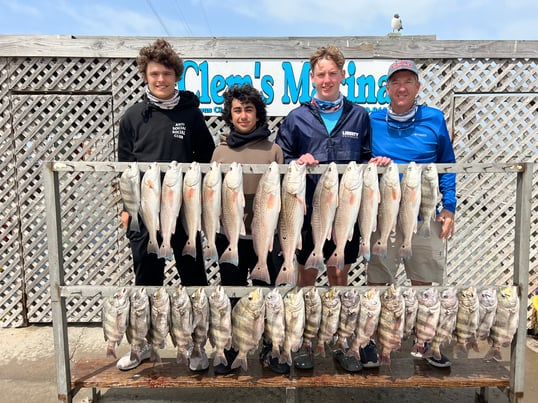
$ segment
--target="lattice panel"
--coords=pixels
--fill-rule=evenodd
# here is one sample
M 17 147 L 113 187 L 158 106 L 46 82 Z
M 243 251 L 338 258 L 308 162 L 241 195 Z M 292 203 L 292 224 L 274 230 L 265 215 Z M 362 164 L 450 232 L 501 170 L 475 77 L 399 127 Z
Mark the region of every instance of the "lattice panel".
M 10 87 L 14 90 L 25 91 L 29 90 L 36 91 L 107 91 L 111 88 L 109 61 L 108 59 L 62 58 L 12 58 L 9 69 Z
M 0 327 L 22 326 L 26 322 L 23 302 L 24 281 L 22 269 L 22 257 L 19 250 L 19 229 L 18 224 L 19 220 L 17 190 L 17 183 L 15 179 L 15 167 L 11 132 L 8 90 L 8 66 L 6 59 L 0 59 L 0 248 L 1 252 L 0 257 Z
M 14 144 L 17 161 L 17 171 L 16 178 L 19 186 L 21 235 L 25 259 L 25 279 L 27 286 L 28 316 L 31 322 L 50 321 L 50 314 L 48 280 L 44 196 L 40 177 L 42 160 L 105 160 L 112 158 L 111 113 L 110 98 L 105 96 L 45 96 L 19 95 L 12 97 L 15 140 Z M 98 237 L 84 235 L 81 240 L 70 236 L 91 231 L 98 231 L 106 226 L 93 215 L 100 210 L 94 208 L 93 199 L 98 196 L 96 189 L 104 189 L 113 182 L 113 178 L 103 176 L 98 183 L 85 181 L 82 173 L 69 175 L 65 184 L 66 196 L 61 201 L 68 213 L 66 219 L 78 214 L 77 219 L 83 220 L 84 226 L 78 224 L 74 226 L 68 220 L 65 224 L 66 268 L 66 282 L 74 275 L 69 272 L 71 249 L 78 242 L 88 242 L 92 238 Z M 97 272 L 88 269 L 100 266 L 85 266 L 85 271 L 79 275 L 86 276 Z M 98 253 L 97 246 L 91 253 Z M 110 208 L 114 208 L 114 203 L 109 203 Z M 84 259 L 83 254 L 76 259 Z M 108 240 L 108 234 L 103 239 Z
M 421 88 L 418 97 L 419 104 L 420 102 L 439 109 L 443 111 L 449 111 L 451 107 L 452 93 L 453 89 L 451 67 L 450 61 L 431 61 L 429 60 L 422 65 L 420 60 L 417 60 L 417 66 L 420 72 L 420 78 Z M 448 124 L 450 124 L 450 114 L 445 114 Z
M 538 129 L 537 96 L 509 95 L 457 96 L 455 100 L 455 113 L 456 119 L 454 145 L 457 161 L 470 163 L 527 161 L 534 162 L 532 197 L 529 287 L 530 294 L 538 287 L 538 247 L 536 241 L 538 233 Z M 515 176 L 470 175 L 458 175 L 459 204 L 457 220 L 458 228 L 449 250 L 449 262 L 453 261 L 458 264 L 458 271 L 449 275 L 449 279 L 470 281 L 475 279 L 494 280 L 500 284 L 510 282 L 513 265 L 514 237 Z M 464 225 L 472 219 L 477 225 Z M 476 220 L 478 214 L 480 219 Z
M 453 91 L 457 93 L 511 92 L 535 92 L 538 85 L 538 67 L 536 60 L 528 59 L 489 59 L 483 60 L 477 59 L 456 61 L 453 69 L 454 81 Z

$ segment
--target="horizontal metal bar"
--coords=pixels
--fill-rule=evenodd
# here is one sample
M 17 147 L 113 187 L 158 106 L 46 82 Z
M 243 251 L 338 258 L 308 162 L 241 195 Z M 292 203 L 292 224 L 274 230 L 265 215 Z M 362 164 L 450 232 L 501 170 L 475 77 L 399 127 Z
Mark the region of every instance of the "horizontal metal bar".
M 453 164 L 435 164 L 439 173 L 516 173 L 524 171 L 525 162 L 515 162 L 513 163 L 484 163 L 462 164 L 457 163 Z M 60 172 L 116 172 L 121 173 L 129 166 L 130 162 L 119 162 L 57 161 L 52 161 L 52 170 Z M 267 168 L 268 164 L 242 164 L 244 173 L 263 173 Z M 329 164 L 320 164 L 316 166 L 310 166 L 306 169 L 309 174 L 318 174 L 324 172 Z M 146 171 L 150 164 L 149 162 L 139 162 L 138 165 L 141 171 Z M 199 164 L 203 173 L 207 172 L 209 168 L 210 164 L 206 163 Z M 280 164 L 279 168 L 282 175 L 286 172 L 288 164 Z M 338 172 L 343 173 L 347 165 L 345 164 L 337 164 Z M 158 163 L 163 172 L 168 169 L 169 163 Z M 224 173 L 230 166 L 230 164 L 221 164 L 221 169 Z M 398 164 L 399 169 L 402 173 L 408 164 Z M 181 163 L 184 173 L 190 164 L 188 163 Z M 384 167 L 378 167 L 379 173 L 384 173 Z

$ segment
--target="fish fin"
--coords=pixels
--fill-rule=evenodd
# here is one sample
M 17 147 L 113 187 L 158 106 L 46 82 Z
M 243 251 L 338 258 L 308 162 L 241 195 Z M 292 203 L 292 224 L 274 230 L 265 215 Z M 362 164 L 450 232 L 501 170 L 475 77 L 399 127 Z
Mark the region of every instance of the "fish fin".
M 294 270 L 293 265 L 290 265 L 293 267 L 289 268 L 285 262 L 282 266 L 276 279 L 276 286 L 287 284 L 294 286 L 296 283 L 296 270 Z
M 208 244 L 203 250 L 204 259 L 209 262 L 215 262 L 219 259 L 217 250 L 215 245 L 210 245 Z
M 307 269 L 313 268 L 318 270 L 319 272 L 323 272 L 325 269 L 325 265 L 323 261 L 323 253 L 319 253 L 315 250 L 313 250 L 306 262 L 304 268 Z
M 195 240 L 194 242 L 189 239 L 188 238 L 183 249 L 182 253 L 183 257 L 184 255 L 188 255 L 194 258 L 196 258 L 196 244 Z
M 140 226 L 138 216 L 138 214 L 132 216 L 131 221 L 129 226 L 129 230 L 132 231 L 140 232 Z
M 213 360 L 213 366 L 218 366 L 216 365 L 222 364 L 225 366 L 229 365 L 228 364 L 228 362 L 225 356 L 224 351 L 220 351 L 215 354 L 215 356 Z
M 164 243 L 164 241 L 160 248 L 159 252 L 159 256 L 160 258 L 164 258 L 168 260 L 172 260 L 174 258 L 173 251 L 171 247 L 169 242 Z
M 188 352 L 185 350 L 180 350 L 179 348 L 177 349 L 176 362 L 179 364 L 188 364 L 188 357 L 189 359 Z
M 240 233 L 240 235 L 246 235 L 246 229 L 245 224 L 243 219 L 241 226 Z
M 499 362 L 500 361 L 502 361 L 502 358 L 500 349 L 498 347 L 492 346 L 486 354 L 484 358 L 485 361 L 491 361 L 492 359 Z
M 247 358 L 245 353 L 240 352 L 233 362 L 232 361 L 231 368 L 233 369 L 241 367 L 244 371 L 248 371 L 248 363 Z
M 251 272 L 249 278 L 252 280 L 257 280 L 262 281 L 268 284 L 270 284 L 270 277 L 267 265 L 260 264 L 260 262 L 258 262 L 255 267 Z
M 387 243 L 382 243 L 379 239 L 373 246 L 371 250 L 371 254 L 380 256 L 384 258 L 388 257 L 387 256 Z
M 418 235 L 422 236 L 424 238 L 430 238 L 431 234 L 431 227 L 429 221 L 423 220 L 420 224 L 418 228 Z
M 109 341 L 107 346 L 106 357 L 108 358 L 112 358 L 116 359 L 117 358 L 116 353 L 116 343 L 112 341 Z
M 153 253 L 157 255 L 158 256 L 160 255 L 159 251 L 159 247 L 157 242 L 156 241 L 152 241 L 151 239 L 151 237 L 148 242 L 147 249 L 147 253 Z
M 159 352 L 158 354 L 157 346 L 152 345 L 150 359 L 150 361 L 155 362 L 162 362 L 161 358 Z
M 361 255 L 368 261 L 370 261 L 370 246 L 363 242 L 361 242 L 359 250 L 359 255 Z
M 326 263 L 327 268 L 328 267 L 334 267 L 340 270 L 344 269 L 344 261 L 341 254 L 339 254 L 339 252 L 335 250 L 335 251 L 329 258 Z
M 412 250 L 410 245 L 402 244 L 400 248 L 399 255 L 401 258 L 408 259 L 412 257 Z
M 235 266 L 238 266 L 239 262 L 238 252 L 237 248 L 233 248 L 230 244 L 226 249 L 221 255 L 220 260 L 219 258 L 219 263 L 229 263 Z

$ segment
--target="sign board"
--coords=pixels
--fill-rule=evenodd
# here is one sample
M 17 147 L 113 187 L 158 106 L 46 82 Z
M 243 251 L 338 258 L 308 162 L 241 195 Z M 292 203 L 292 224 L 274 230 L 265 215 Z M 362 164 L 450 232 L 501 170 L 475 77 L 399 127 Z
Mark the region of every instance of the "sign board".
M 217 59 L 202 60 L 184 60 L 184 71 L 182 79 L 178 83 L 178 87 L 181 91 L 186 89 L 195 93 L 200 99 L 200 107 L 205 115 L 220 115 L 222 109 L 223 95 L 227 88 L 236 84 L 248 83 L 260 90 L 262 96 L 266 103 L 269 116 L 285 116 L 302 102 L 310 100 L 315 91 L 310 81 L 310 66 L 308 61 L 263 59 L 265 60 Z M 341 91 L 350 101 L 361 105 L 370 111 L 386 106 L 389 101 L 385 88 L 386 73 L 393 60 L 369 60 L 354 59 L 346 61 L 345 67 L 346 77 L 341 86 Z

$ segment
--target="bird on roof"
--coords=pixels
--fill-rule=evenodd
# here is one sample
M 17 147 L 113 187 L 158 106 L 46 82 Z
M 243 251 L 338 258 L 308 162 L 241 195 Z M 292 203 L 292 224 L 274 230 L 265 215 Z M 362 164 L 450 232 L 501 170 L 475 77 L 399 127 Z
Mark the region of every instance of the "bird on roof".
M 403 24 L 399 14 L 395 13 L 393 17 L 391 23 L 391 24 L 393 31 L 398 31 L 398 32 L 403 29 Z

